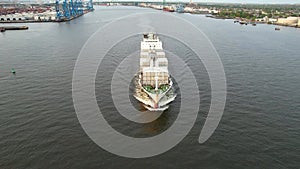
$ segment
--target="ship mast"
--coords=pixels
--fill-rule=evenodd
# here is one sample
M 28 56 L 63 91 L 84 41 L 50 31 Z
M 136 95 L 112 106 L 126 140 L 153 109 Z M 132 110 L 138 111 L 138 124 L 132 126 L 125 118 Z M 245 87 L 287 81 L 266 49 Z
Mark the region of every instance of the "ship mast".
M 155 77 L 155 90 L 158 91 L 158 77 L 156 72 Z

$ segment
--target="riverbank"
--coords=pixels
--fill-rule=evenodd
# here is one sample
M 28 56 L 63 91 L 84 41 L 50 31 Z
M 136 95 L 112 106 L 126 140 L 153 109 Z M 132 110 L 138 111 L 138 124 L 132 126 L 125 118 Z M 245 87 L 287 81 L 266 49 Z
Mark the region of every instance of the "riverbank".
M 249 25 L 247 24 L 251 25 L 256 26 L 256 24 L 262 24 L 275 25 L 289 27 L 296 28 L 300 28 L 300 24 L 295 23 L 293 24 L 273 22 L 256 21 L 244 19 L 245 18 L 237 18 L 223 17 L 210 15 L 206 15 L 206 17 L 217 19 L 228 19 L 233 20 L 233 23 L 238 23 L 242 25 Z
M 17 18 L 7 19 L 1 18 L 0 21 L 0 23 L 35 23 L 52 22 L 65 22 L 70 21 L 90 12 L 94 10 L 86 10 L 85 12 L 84 10 L 82 14 L 75 15 L 77 16 L 63 17 L 63 16 L 59 18 L 50 16 L 49 15 L 48 19 L 44 19 L 47 17 L 32 17 L 32 19 L 15 19 Z
M 175 9 L 171 12 L 198 14 L 203 14 L 210 18 L 221 19 L 231 19 L 239 22 L 243 24 L 268 24 L 299 28 L 300 26 L 300 5 L 261 5 L 255 4 L 257 5 L 237 4 L 199 4 L 192 3 L 188 4 L 173 4 L 163 5 L 173 9 Z M 143 3 L 138 6 L 146 8 L 152 8 L 158 10 L 162 10 L 163 6 L 162 5 L 148 4 Z
M 31 23 L 52 22 L 64 22 L 72 20 L 77 18 L 85 14 L 94 10 L 93 5 L 84 5 L 80 3 L 71 1 L 66 4 L 55 3 L 49 4 L 30 4 L 26 5 L 22 4 L 7 3 L 1 4 L 0 2 L 0 23 Z

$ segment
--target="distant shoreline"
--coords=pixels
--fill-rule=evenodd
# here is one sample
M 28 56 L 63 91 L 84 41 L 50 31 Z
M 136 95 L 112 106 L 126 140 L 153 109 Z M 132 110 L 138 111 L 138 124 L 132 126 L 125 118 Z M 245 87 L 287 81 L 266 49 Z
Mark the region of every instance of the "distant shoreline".
M 230 4 L 218 3 L 212 3 L 208 4 L 200 3 L 195 4 L 194 2 L 190 4 L 185 4 L 184 8 L 180 12 L 176 10 L 176 5 L 172 4 L 165 5 L 168 7 L 175 8 L 174 12 L 184 13 L 199 14 L 203 14 L 210 18 L 219 19 L 230 19 L 234 20 L 234 23 L 238 22 L 245 25 L 252 24 L 254 27 L 257 24 L 266 24 L 277 25 L 281 26 L 299 28 L 300 26 L 300 6 L 279 4 L 270 4 L 266 5 L 256 4 L 255 5 L 251 4 L 238 4 L 234 3 Z M 158 10 L 161 10 L 162 6 L 161 5 L 143 3 L 138 6 L 145 8 L 150 8 Z

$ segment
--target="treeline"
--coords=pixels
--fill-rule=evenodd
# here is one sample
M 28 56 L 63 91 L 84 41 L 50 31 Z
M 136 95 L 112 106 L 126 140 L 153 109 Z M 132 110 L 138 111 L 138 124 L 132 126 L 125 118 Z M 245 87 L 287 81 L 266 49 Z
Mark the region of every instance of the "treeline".
M 235 18 L 239 17 L 240 18 L 244 18 L 254 20 L 258 18 L 263 18 L 267 16 L 269 18 L 283 18 L 291 16 L 300 17 L 300 5 L 231 5 L 227 6 L 223 5 L 222 7 L 220 6 L 216 7 L 215 5 L 213 8 L 217 8 L 221 11 L 216 15 L 222 18 Z

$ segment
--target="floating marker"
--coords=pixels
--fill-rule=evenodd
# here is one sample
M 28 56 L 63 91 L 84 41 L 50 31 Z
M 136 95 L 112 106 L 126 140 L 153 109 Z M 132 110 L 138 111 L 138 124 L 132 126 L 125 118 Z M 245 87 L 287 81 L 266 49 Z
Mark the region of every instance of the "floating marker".
M 12 68 L 11 71 L 11 73 L 15 74 L 16 72 L 14 68 Z

